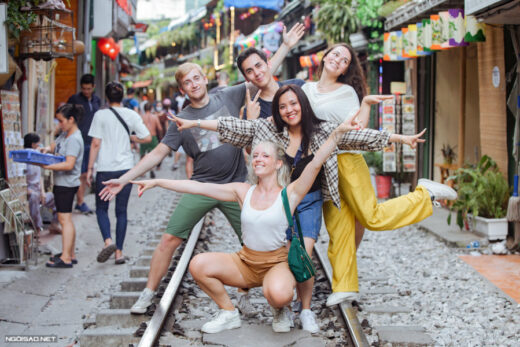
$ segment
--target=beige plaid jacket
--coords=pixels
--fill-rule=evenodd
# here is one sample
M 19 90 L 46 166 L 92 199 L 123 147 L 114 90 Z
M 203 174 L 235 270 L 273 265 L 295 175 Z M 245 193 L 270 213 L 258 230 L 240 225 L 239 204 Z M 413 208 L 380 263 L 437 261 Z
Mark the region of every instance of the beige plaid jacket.
M 218 122 L 217 131 L 219 132 L 220 140 L 238 147 L 254 146 L 258 143 L 264 141 L 270 141 L 279 144 L 282 148 L 287 149 L 289 142 L 289 133 L 285 126 L 282 132 L 278 132 L 275 125 L 271 122 L 264 119 L 250 120 L 242 120 L 232 117 L 219 117 Z M 378 131 L 371 129 L 365 129 L 358 131 L 350 131 L 344 134 L 338 143 L 338 148 L 342 150 L 353 150 L 376 151 L 381 150 L 388 145 L 390 135 L 386 130 Z M 336 149 L 323 165 L 325 174 L 322 183 L 322 193 L 324 200 L 332 200 L 336 207 L 340 208 L 340 196 L 338 186 L 338 176 L 337 151 Z M 317 152 L 319 148 L 327 139 L 331 133 L 339 124 L 328 122 L 321 122 L 317 130 L 312 136 L 310 144 L 310 149 L 313 154 Z

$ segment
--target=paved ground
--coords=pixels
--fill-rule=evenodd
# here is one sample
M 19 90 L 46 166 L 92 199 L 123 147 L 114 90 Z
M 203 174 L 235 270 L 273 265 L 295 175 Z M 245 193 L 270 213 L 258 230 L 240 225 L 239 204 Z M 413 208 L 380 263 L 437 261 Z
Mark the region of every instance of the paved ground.
M 140 253 L 149 234 L 160 229 L 160 225 L 168 218 L 173 208 L 171 202 L 173 195 L 166 191 L 158 190 L 152 194 L 146 194 L 141 198 L 137 198 L 137 189 L 133 188 L 128 211 L 129 222 L 125 243 L 124 254 L 130 257 L 130 261 L 123 265 L 115 265 L 113 257 L 103 264 L 96 263 L 96 257 L 103 245 L 95 214 L 88 215 L 73 214 L 73 218 L 77 233 L 76 250 L 79 264 L 70 269 L 52 269 L 44 267 L 49 255 L 39 254 L 38 266 L 31 266 L 30 271 L 0 271 L 0 293 L 2 300 L 0 307 L 0 346 L 5 342 L 4 335 L 33 335 L 37 334 L 56 335 L 59 343 L 48 344 L 50 346 L 63 346 L 73 344 L 83 329 L 84 324 L 88 324 L 97 311 L 107 307 L 110 293 L 119 289 L 119 283 L 128 275 L 131 264 Z M 61 236 L 55 235 L 44 239 L 48 248 L 58 253 L 61 249 Z M 162 171 L 157 171 L 158 177 L 173 177 L 171 168 L 171 158 L 163 164 Z M 115 227 L 114 203 L 111 203 L 111 216 L 113 235 Z M 86 196 L 86 202 L 90 207 L 94 208 L 94 194 Z M 43 346 L 47 344 L 34 344 L 28 346 Z M 24 346 L 17 343 L 11 345 Z

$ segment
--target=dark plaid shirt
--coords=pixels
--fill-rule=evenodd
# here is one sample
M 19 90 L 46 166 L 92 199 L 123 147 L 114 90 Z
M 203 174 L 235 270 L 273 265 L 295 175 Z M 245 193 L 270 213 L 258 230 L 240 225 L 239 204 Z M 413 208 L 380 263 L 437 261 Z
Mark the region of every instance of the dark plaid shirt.
M 248 120 L 242 120 L 232 117 L 220 117 L 218 121 L 217 131 L 219 132 L 220 140 L 239 147 L 254 146 L 258 143 L 264 141 L 270 141 L 276 143 L 281 146 L 286 150 L 289 144 L 289 134 L 286 126 L 282 132 L 278 132 L 275 125 L 271 122 L 264 119 Z M 344 134 L 338 143 L 338 148 L 342 150 L 353 150 L 376 151 L 381 150 L 387 146 L 390 135 L 386 130 L 378 131 L 371 129 L 365 129 L 358 131 L 350 131 Z M 324 200 L 332 200 L 336 207 L 340 208 L 340 197 L 338 187 L 338 175 L 337 150 L 336 148 L 323 165 L 325 174 L 322 183 L 322 192 Z M 319 127 L 311 137 L 310 149 L 313 154 L 317 152 L 319 148 L 327 139 L 331 133 L 339 124 L 324 121 L 320 123 Z

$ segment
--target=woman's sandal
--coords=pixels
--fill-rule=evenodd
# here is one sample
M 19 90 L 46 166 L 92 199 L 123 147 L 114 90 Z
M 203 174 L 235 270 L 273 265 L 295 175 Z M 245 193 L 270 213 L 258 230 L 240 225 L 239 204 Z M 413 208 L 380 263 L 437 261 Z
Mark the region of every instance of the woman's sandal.
M 102 249 L 98 255 L 97 258 L 97 262 L 103 263 L 107 261 L 114 252 L 116 251 L 117 247 L 115 244 L 110 244 Z
M 121 257 L 116 259 L 115 260 L 115 264 L 118 265 L 125 264 L 128 259 L 128 257 L 124 256 Z
M 46 265 L 46 267 L 55 268 L 71 268 L 73 267 L 72 263 L 65 263 L 62 259 L 58 257 L 59 258 L 54 258 L 52 264 L 51 262 L 47 262 Z
M 63 253 L 58 253 L 50 257 L 49 258 L 50 261 L 54 261 L 55 258 L 60 258 L 62 254 Z M 74 258 L 72 260 L 71 258 L 71 263 L 74 265 L 78 264 L 78 260 Z

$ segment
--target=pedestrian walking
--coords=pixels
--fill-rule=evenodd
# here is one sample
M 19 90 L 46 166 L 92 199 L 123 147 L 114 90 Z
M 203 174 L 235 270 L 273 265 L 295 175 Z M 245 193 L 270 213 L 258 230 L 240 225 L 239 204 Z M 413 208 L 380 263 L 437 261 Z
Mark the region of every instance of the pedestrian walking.
M 153 139 L 148 143 L 144 143 L 140 145 L 140 157 L 142 158 L 148 153 L 152 151 L 158 144 L 158 135 L 162 134 L 163 130 L 162 125 L 160 121 L 158 116 L 152 112 L 152 105 L 148 103 L 144 107 L 144 113 L 142 117 L 144 123 L 151 135 Z M 155 178 L 155 174 L 152 168 L 150 171 L 150 178 Z
M 272 142 L 261 142 L 255 145 L 252 152 L 250 170 L 250 182 L 246 183 L 213 184 L 193 181 L 153 180 L 132 182 L 139 185 L 138 195 L 156 186 L 183 193 L 198 194 L 220 200 L 238 202 L 242 208 L 241 220 L 244 244 L 238 253 L 206 253 L 195 256 L 190 263 L 190 272 L 203 291 L 215 301 L 220 310 L 214 319 L 204 324 L 201 329 L 204 333 L 215 333 L 240 327 L 241 323 L 239 312 L 232 302 L 224 286 L 231 286 L 239 288 L 250 288 L 262 286 L 263 293 L 273 312 L 272 330 L 276 332 L 289 332 L 292 324 L 288 306 L 292 300 L 296 282 L 287 262 L 288 253 L 286 234 L 288 223 L 282 198 L 282 189 L 286 188 L 291 214 L 312 186 L 324 163 L 332 152 L 336 150 L 336 145 L 346 131 L 356 128 L 355 122 L 351 120 L 343 123 L 336 128 L 315 154 L 298 179 L 288 185 L 289 168 L 284 164 L 284 150 Z M 275 100 L 280 99 L 280 105 L 287 103 L 290 94 L 282 92 L 275 95 Z
M 116 244 L 112 242 L 110 223 L 108 212 L 109 202 L 101 199 L 98 195 L 104 187 L 103 182 L 118 178 L 134 166 L 133 154 L 131 150 L 131 142 L 140 143 L 149 143 L 152 138 L 140 115 L 134 111 L 121 105 L 124 93 L 123 86 L 117 82 L 109 82 L 104 90 L 110 107 L 96 112 L 88 135 L 92 137 L 91 153 L 88 163 L 87 181 L 90 186 L 93 176 L 94 166 L 97 162 L 97 171 L 95 180 L 96 202 L 96 213 L 98 225 L 105 245 L 96 258 L 98 262 L 106 262 L 114 252 L 115 254 L 115 264 L 123 264 L 127 261 L 122 252 L 127 226 L 127 209 L 131 186 L 125 187 L 117 197 L 115 209 L 116 219 Z M 134 131 L 136 135 L 131 135 Z
M 209 94 L 217 93 L 224 89 L 228 86 L 229 82 L 229 76 L 226 72 L 222 70 L 217 73 L 217 86 L 213 88 L 209 91 Z
M 62 131 L 56 140 L 46 151 L 54 153 L 65 157 L 65 161 L 59 163 L 48 165 L 42 167 L 54 171 L 54 183 L 53 192 L 55 199 L 56 208 L 58 215 L 58 220 L 62 229 L 62 252 L 55 255 L 46 263 L 46 267 L 57 268 L 72 268 L 73 264 L 77 264 L 77 259 L 75 253 L 75 241 L 76 231 L 72 219 L 72 210 L 74 197 L 80 185 L 80 180 L 82 161 L 84 153 L 84 147 L 83 138 L 78 126 L 83 114 L 83 109 L 81 105 L 67 104 L 62 106 L 57 110 L 56 117 L 59 121 L 59 125 Z
M 123 101 L 123 106 L 132 110 L 136 112 L 139 112 L 139 103 L 135 98 L 135 89 L 131 87 L 129 88 L 128 88 L 126 92 L 127 96 Z
M 81 183 L 76 195 L 76 203 L 75 210 L 86 214 L 92 213 L 92 211 L 85 202 L 84 199 L 87 183 L 86 179 L 87 175 L 88 164 L 91 142 L 91 138 L 88 134 L 94 115 L 101 108 L 101 100 L 98 96 L 94 94 L 95 88 L 95 80 L 93 74 L 84 74 L 80 80 L 80 92 L 71 96 L 66 103 L 80 105 L 83 107 L 84 113 L 82 118 L 77 127 L 80 129 L 84 144 L 83 162 L 82 162 L 80 179 Z

